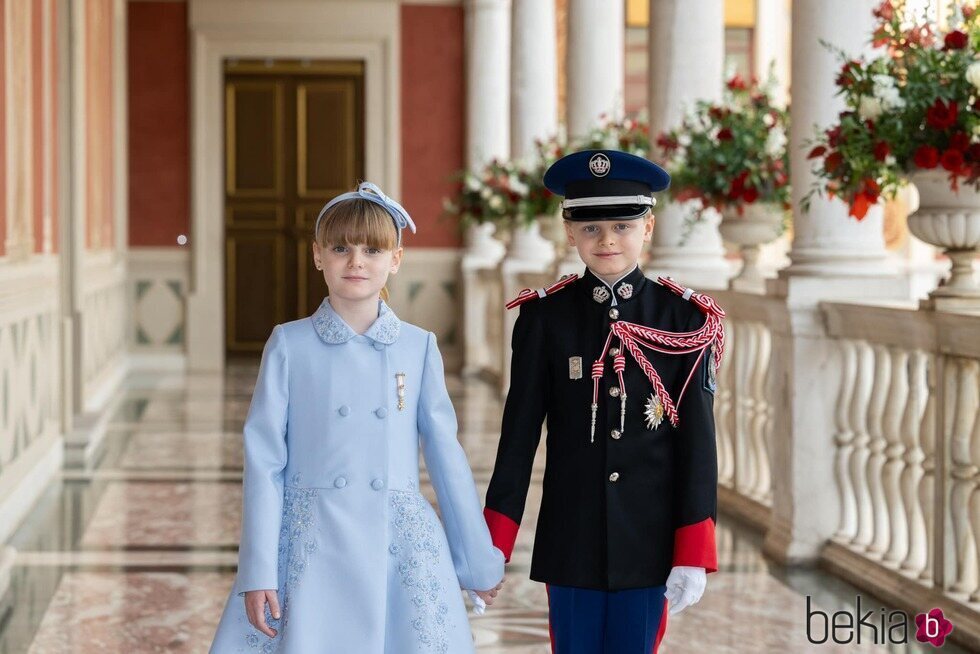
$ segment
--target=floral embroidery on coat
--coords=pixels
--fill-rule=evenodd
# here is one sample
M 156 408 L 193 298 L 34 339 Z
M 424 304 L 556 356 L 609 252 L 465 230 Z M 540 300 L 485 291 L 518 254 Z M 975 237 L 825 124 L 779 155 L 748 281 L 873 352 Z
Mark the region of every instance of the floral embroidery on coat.
M 443 654 L 449 651 L 447 633 L 449 606 L 443 599 L 443 585 L 436 573 L 440 549 L 433 520 L 427 513 L 427 501 L 419 494 L 411 492 L 390 492 L 390 498 L 394 530 L 393 539 L 388 551 L 395 557 L 397 571 L 403 584 L 408 589 L 415 614 L 412 624 L 425 651 Z
M 356 335 L 353 331 L 334 310 L 326 297 L 311 318 L 315 329 L 323 341 L 329 344 L 336 344 L 345 343 Z M 379 314 L 377 318 L 364 334 L 367 338 L 389 345 L 396 341 L 400 333 L 401 321 L 384 301 L 379 300 Z
M 313 504 L 317 496 L 317 488 L 302 488 L 286 485 L 284 489 L 284 501 L 278 553 L 280 586 L 279 599 L 281 614 L 280 619 L 272 618 L 268 604 L 265 610 L 266 623 L 278 632 L 274 638 L 269 638 L 253 628 L 246 637 L 246 643 L 252 650 L 266 654 L 275 654 L 288 623 L 291 590 L 298 584 L 305 569 L 308 558 L 316 549 L 316 542 L 310 533 L 313 519 Z

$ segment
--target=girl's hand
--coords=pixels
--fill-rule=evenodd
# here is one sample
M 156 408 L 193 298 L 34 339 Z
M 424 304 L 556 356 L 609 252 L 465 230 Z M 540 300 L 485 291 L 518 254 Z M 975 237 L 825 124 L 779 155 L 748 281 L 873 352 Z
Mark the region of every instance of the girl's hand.
M 495 588 L 484 591 L 474 591 L 485 603 L 488 606 L 492 605 L 496 597 L 504 582 L 502 580 Z
M 265 606 L 267 601 L 273 618 L 278 620 L 280 616 L 280 610 L 276 590 L 254 590 L 245 592 L 245 605 L 248 621 L 257 629 L 272 639 L 277 635 L 277 631 L 266 624 L 265 614 Z

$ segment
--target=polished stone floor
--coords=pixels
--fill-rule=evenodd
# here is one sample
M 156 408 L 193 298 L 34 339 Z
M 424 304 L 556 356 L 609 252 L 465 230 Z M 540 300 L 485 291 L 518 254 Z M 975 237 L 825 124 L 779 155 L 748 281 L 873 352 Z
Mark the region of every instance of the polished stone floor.
M 0 654 L 205 653 L 234 576 L 241 505 L 241 429 L 255 375 L 254 365 L 232 365 L 224 376 L 153 375 L 131 377 L 115 405 L 104 446 L 91 468 L 65 470 L 11 540 L 18 552 L 9 591 L 0 602 Z M 770 565 L 760 555 L 760 536 L 722 515 L 719 521 L 720 572 L 709 577 L 707 593 L 700 604 L 672 618 L 661 652 L 874 652 L 927 651 L 920 646 L 882 648 L 864 644 L 811 646 L 806 637 L 805 596 L 829 614 L 853 606 L 857 590 L 818 571 L 786 571 Z M 501 598 L 484 616 L 471 619 L 480 654 L 543 654 L 550 651 L 544 587 L 527 579 L 536 506 L 540 498 L 541 466 L 536 467 L 524 523 Z M 500 401 L 486 383 L 453 378 L 448 381 L 461 424 L 460 439 L 468 452 L 481 496 L 489 480 L 501 408 Z M 861 607 L 877 611 L 881 606 L 864 594 Z M 961 652 L 948 643 L 945 652 Z

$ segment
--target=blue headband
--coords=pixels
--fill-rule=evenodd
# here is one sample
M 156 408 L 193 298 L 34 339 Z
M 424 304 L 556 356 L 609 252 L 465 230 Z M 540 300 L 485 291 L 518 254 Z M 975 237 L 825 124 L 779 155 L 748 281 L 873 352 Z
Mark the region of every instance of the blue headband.
M 381 206 L 392 218 L 396 228 L 398 245 L 401 245 L 401 231 L 407 226 L 414 234 L 417 228 L 408 213 L 402 206 L 384 194 L 378 186 L 369 182 L 363 182 L 358 185 L 357 190 L 339 195 L 328 202 L 320 211 L 314 226 L 314 238 L 318 233 L 318 228 L 320 220 L 326 211 L 335 205 L 343 201 L 355 199 L 364 199 Z

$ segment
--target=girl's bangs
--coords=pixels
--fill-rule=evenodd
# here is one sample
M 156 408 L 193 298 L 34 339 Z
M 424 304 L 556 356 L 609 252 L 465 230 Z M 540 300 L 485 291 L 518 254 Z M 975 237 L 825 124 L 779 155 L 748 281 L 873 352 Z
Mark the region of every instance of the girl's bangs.
M 353 199 L 334 205 L 321 219 L 317 242 L 321 245 L 343 245 L 350 246 L 364 244 L 369 247 L 392 251 L 397 245 L 397 233 L 392 217 L 382 208 L 369 200 Z

